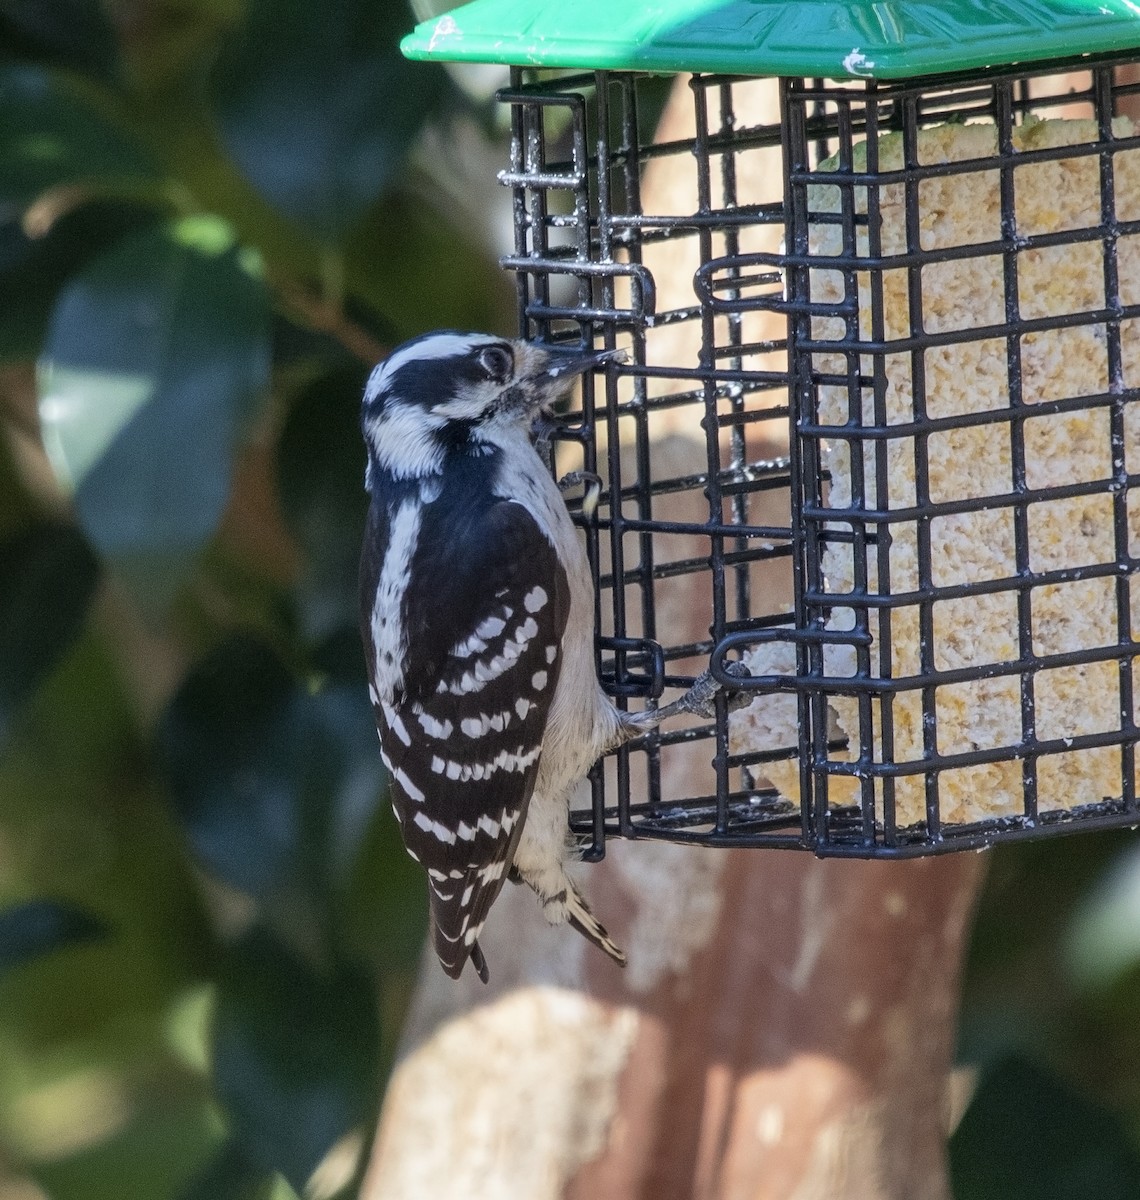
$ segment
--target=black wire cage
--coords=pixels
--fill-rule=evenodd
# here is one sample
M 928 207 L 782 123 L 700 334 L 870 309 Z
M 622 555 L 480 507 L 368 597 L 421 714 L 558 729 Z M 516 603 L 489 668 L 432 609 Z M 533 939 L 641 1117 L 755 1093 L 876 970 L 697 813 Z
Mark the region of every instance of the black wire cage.
M 718 845 L 808 848 L 821 855 L 908 856 L 1071 830 L 1137 824 L 1134 689 L 1140 462 L 1140 125 L 1140 52 L 1110 56 L 894 81 L 692 75 L 687 102 L 664 108 L 662 79 L 626 71 L 551 74 L 516 67 L 500 99 L 511 108 L 512 155 L 501 181 L 512 189 L 519 326 L 525 336 L 625 349 L 628 357 L 591 379 L 552 437 L 553 469 L 600 475 L 601 501 L 579 513 L 598 580 L 599 667 L 612 694 L 644 705 L 707 668 L 737 692 L 712 721 L 652 733 L 597 765 L 588 802 L 571 820 L 590 857 L 601 856 L 608 836 L 639 836 Z

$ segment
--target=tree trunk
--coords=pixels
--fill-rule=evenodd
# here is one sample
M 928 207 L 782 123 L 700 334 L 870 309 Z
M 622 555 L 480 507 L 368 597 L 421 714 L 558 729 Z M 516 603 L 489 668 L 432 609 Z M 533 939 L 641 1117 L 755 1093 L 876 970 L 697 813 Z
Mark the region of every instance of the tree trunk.
M 820 861 L 789 852 L 719 851 L 642 844 L 617 847 L 589 876 L 590 895 L 607 918 L 620 911 L 631 966 L 624 974 L 572 932 L 547 929 L 528 891 L 512 888 L 500 899 L 483 938 L 493 978 L 486 989 L 469 970 L 457 986 L 426 960 L 413 1016 L 390 1088 L 363 1197 L 367 1200 L 410 1200 L 415 1197 L 551 1200 L 776 1200 L 941 1200 L 949 1195 L 944 1155 L 960 964 L 982 860 L 975 854 L 905 862 Z

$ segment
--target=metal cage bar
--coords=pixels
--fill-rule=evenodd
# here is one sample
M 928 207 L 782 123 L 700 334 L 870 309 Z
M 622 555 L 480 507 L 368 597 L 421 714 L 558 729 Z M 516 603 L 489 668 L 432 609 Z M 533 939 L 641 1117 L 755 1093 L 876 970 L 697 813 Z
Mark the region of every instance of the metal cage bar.
M 660 84 L 628 72 L 548 77 L 517 69 L 501 98 L 512 106 L 512 156 L 501 180 L 512 189 L 520 328 L 528 335 L 625 348 L 629 360 L 591 381 L 552 437 L 552 468 L 599 471 L 606 481 L 597 511 L 581 521 L 598 583 L 599 670 L 615 697 L 652 703 L 709 665 L 722 682 L 733 659 L 752 673 L 734 682 L 749 708 L 719 702 L 716 720 L 651 733 L 594 768 L 590 799 L 572 820 L 588 858 L 602 856 L 608 836 L 657 837 L 705 844 L 798 847 L 829 855 L 906 856 L 1137 820 L 1134 673 L 1140 504 L 1131 502 L 1140 454 L 1140 89 L 1118 70 L 1132 58 L 1111 58 L 892 83 L 694 76 L 687 133 L 673 99 L 662 138 L 653 137 Z M 1053 221 L 1042 217 L 1042 180 L 1066 179 Z M 1049 280 L 1081 269 L 1079 295 L 1058 303 Z M 677 778 L 707 778 L 699 795 L 676 794 Z M 1083 687 L 1096 695 L 1079 713 L 1070 698 Z M 964 212 L 957 195 L 976 197 L 977 212 Z

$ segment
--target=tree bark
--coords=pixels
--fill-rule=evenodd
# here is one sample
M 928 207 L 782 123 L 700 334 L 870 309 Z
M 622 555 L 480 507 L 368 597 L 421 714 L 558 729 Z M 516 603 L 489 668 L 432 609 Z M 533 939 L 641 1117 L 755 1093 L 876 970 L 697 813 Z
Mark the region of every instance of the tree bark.
M 945 1154 L 960 965 L 982 861 L 978 854 L 899 862 L 822 861 L 787 852 L 707 850 L 640 843 L 615 847 L 606 862 L 588 873 L 592 900 L 626 944 L 632 965 L 624 974 L 570 931 L 549 930 L 524 889 L 510 889 L 498 904 L 483 938 L 493 977 L 487 989 L 470 972 L 455 986 L 428 960 L 386 1103 L 363 1196 L 368 1200 L 406 1200 L 427 1195 L 468 1200 L 593 1200 L 928 1200 L 949 1198 Z

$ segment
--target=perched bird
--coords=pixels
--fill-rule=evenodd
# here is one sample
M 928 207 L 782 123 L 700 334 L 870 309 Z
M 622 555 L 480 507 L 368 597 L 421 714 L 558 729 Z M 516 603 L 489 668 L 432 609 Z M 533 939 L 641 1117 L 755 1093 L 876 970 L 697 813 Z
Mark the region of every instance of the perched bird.
M 475 334 L 437 332 L 406 342 L 374 369 L 363 394 L 362 428 L 367 450 L 366 486 L 371 498 L 361 562 L 361 624 L 373 705 L 394 809 L 408 851 L 427 871 L 434 948 L 446 973 L 457 979 L 469 957 L 485 983 L 489 974 L 478 940 L 489 910 L 507 878 L 533 888 L 550 923 L 568 922 L 618 962 L 626 961 L 564 870 L 571 855 L 567 820 L 570 795 L 598 757 L 680 710 L 706 713 L 716 686 L 705 675 L 680 702 L 635 715 L 620 711 L 603 692 L 594 667 L 594 586 L 583 549 L 560 492 L 533 444 L 534 421 L 571 388 L 574 378 L 616 356 Z

